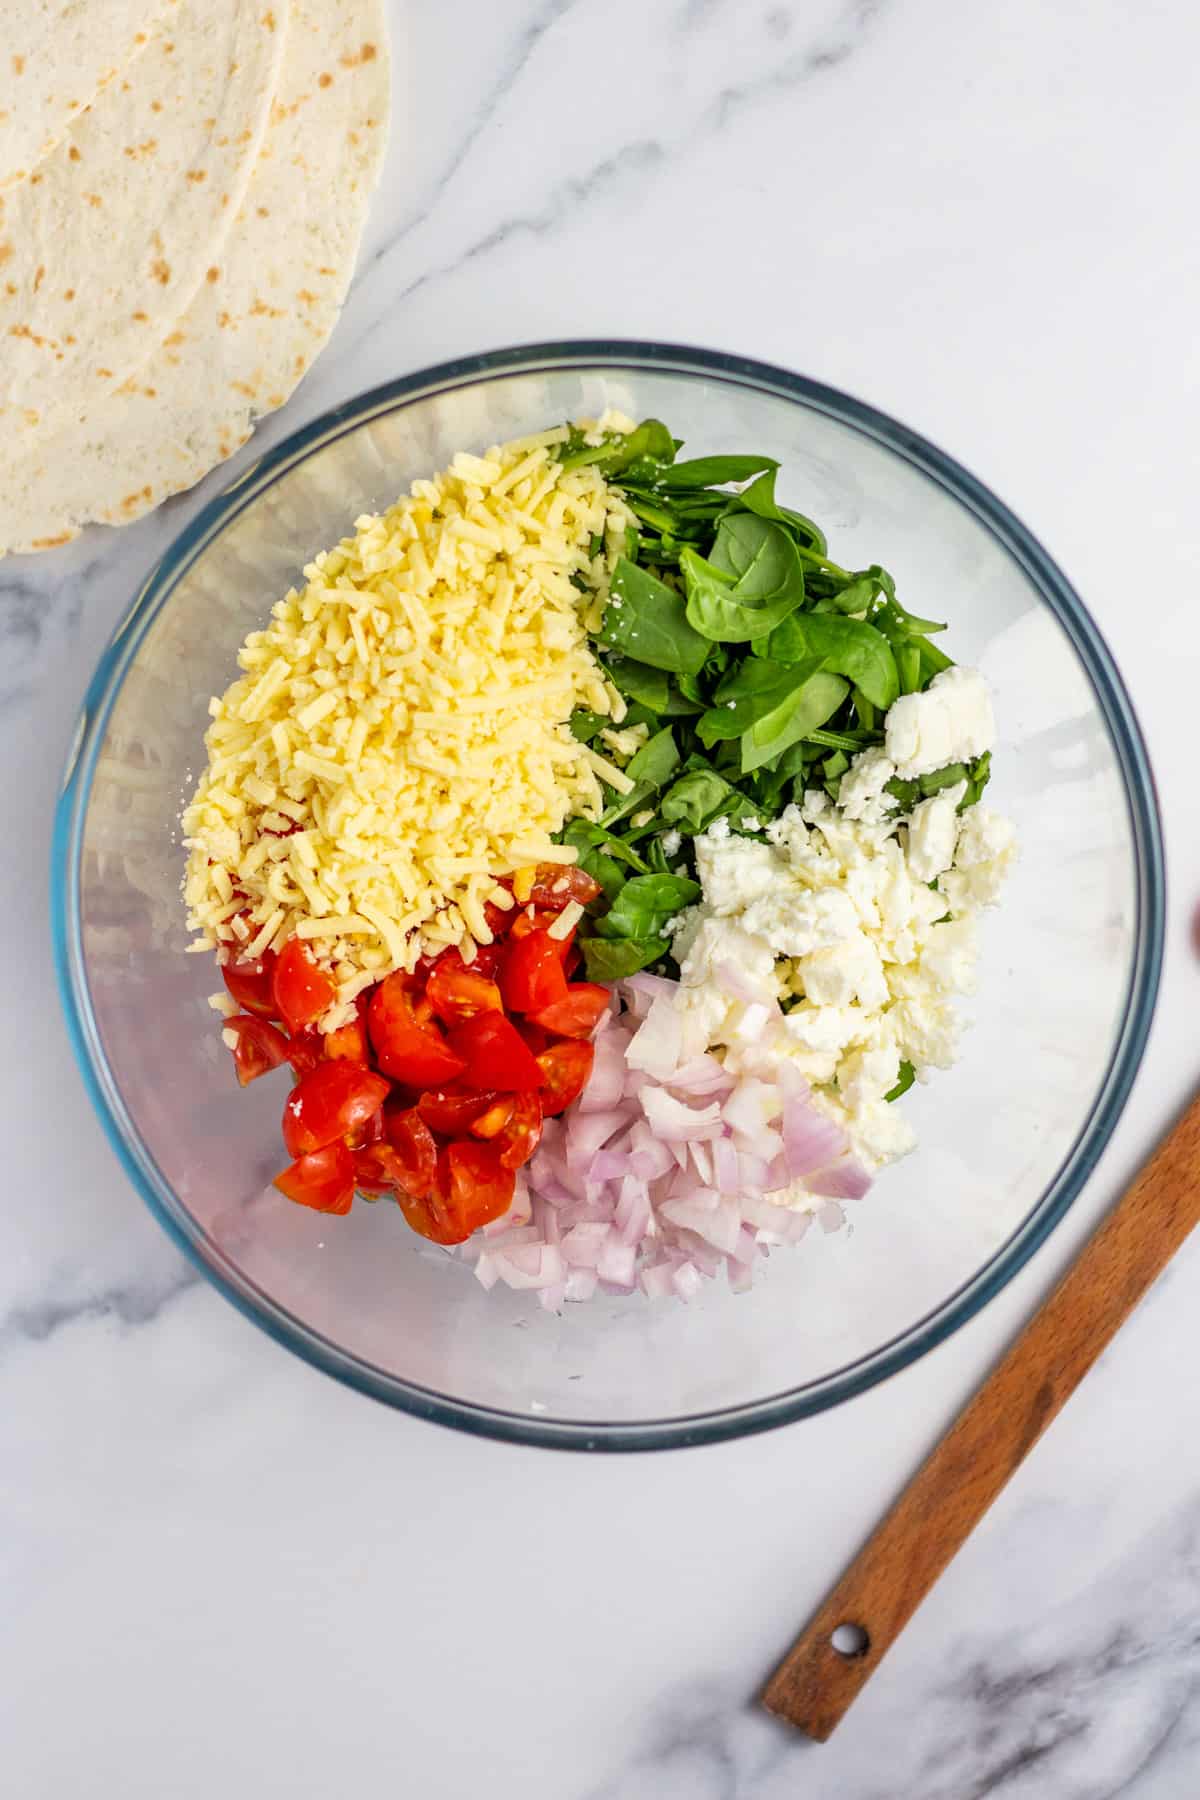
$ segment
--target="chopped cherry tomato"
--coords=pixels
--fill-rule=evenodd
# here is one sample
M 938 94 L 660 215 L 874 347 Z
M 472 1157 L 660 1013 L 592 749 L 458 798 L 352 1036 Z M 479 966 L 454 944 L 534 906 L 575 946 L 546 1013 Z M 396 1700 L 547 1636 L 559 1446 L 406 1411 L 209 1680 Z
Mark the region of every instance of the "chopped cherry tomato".
M 578 944 L 573 941 L 569 943 L 567 953 L 563 961 L 564 976 L 570 981 L 580 966 L 583 959 Z
M 277 1017 L 272 985 L 275 960 L 274 953 L 268 950 L 260 960 L 249 962 L 232 962 L 222 966 L 222 975 L 227 990 L 242 1010 L 267 1018 Z
M 356 1190 L 371 1197 L 397 1196 L 406 1191 L 406 1184 L 414 1180 L 412 1166 L 403 1154 L 388 1142 L 380 1142 L 353 1151 Z M 425 1187 L 431 1185 L 435 1163 L 435 1155 L 431 1148 L 429 1161 L 430 1171 Z
M 590 1043 L 569 1041 L 551 1045 L 536 1058 L 541 1073 L 543 1086 L 540 1096 L 543 1111 L 547 1116 L 561 1113 L 582 1091 L 590 1075 L 594 1059 L 594 1050 Z
M 300 1157 L 274 1179 L 274 1185 L 288 1198 L 296 1203 L 326 1212 L 344 1214 L 350 1211 L 353 1199 L 355 1180 L 354 1160 L 350 1151 L 343 1143 L 334 1143 Z
M 452 1081 L 464 1071 L 464 1061 L 447 1043 L 435 1023 L 422 1024 L 407 988 L 407 977 L 387 976 L 374 992 L 368 1014 L 369 1033 L 380 1069 L 394 1080 L 417 1089 L 439 1086 Z
M 393 1171 L 394 1183 L 401 1193 L 417 1198 L 425 1196 L 432 1188 L 436 1171 L 437 1147 L 429 1127 L 414 1109 L 399 1111 L 387 1107 L 384 1118 L 387 1141 L 394 1154 L 388 1161 Z
M 472 1128 L 472 1133 L 488 1136 L 499 1152 L 502 1165 L 506 1168 L 515 1170 L 528 1161 L 536 1149 L 542 1135 L 543 1115 L 541 1100 L 536 1092 L 529 1091 L 514 1095 L 507 1117 L 496 1132 L 480 1133 L 480 1127 L 498 1108 L 491 1109 Z
M 509 934 L 511 939 L 521 939 L 537 931 L 545 931 L 556 922 L 558 915 L 550 910 L 536 910 L 528 906 L 520 909 L 515 912 Z M 565 956 L 566 950 L 574 935 L 573 931 L 565 937 L 552 940 L 559 947 L 561 955 Z
M 226 1020 L 224 1028 L 236 1032 L 237 1042 L 232 1051 L 239 1083 L 244 1086 L 284 1062 L 288 1055 L 288 1044 L 282 1033 L 264 1019 L 240 1014 Z
M 369 1064 L 370 1052 L 365 1020 L 357 1015 L 354 1020 L 324 1035 L 323 1053 L 326 1060 L 345 1060 L 363 1065 Z
M 287 1056 L 298 1079 L 307 1075 L 326 1059 L 325 1042 L 322 1034 L 311 1027 L 292 1034 L 288 1042 Z
M 483 1011 L 502 1011 L 503 1003 L 498 985 L 486 975 L 467 965 L 456 948 L 450 948 L 439 957 L 429 977 L 426 989 L 426 996 L 435 1014 L 448 1025 Z
M 600 1018 L 608 1008 L 610 999 L 609 989 L 599 984 L 585 982 L 570 985 L 564 998 L 532 1015 L 532 1022 L 557 1036 L 575 1039 L 589 1039 Z
M 511 1022 L 501 1013 L 488 1012 L 477 1014 L 456 1026 L 449 1035 L 450 1046 L 463 1065 L 463 1084 L 479 1091 L 492 1090 L 502 1093 L 537 1087 L 541 1077 L 533 1056 Z
M 494 1092 L 482 1092 L 457 1085 L 451 1087 L 426 1090 L 417 1100 L 417 1111 L 431 1129 L 445 1136 L 459 1136 L 469 1129 L 473 1122 L 498 1098 Z
M 505 1095 L 494 1099 L 490 1105 L 469 1122 L 469 1129 L 472 1135 L 485 1140 L 494 1139 L 502 1132 L 512 1119 L 516 1105 L 516 1095 Z
M 292 937 L 278 956 L 273 975 L 273 995 L 276 1012 L 285 1022 L 290 1032 L 295 1033 L 314 1022 L 329 1008 L 336 996 L 336 988 L 332 977 L 318 966 L 302 939 Z
M 475 1229 L 503 1215 L 511 1206 L 516 1176 L 501 1163 L 499 1154 L 493 1146 L 468 1140 L 450 1143 L 438 1156 L 436 1182 L 427 1200 L 417 1202 L 401 1194 L 398 1201 L 410 1226 L 424 1236 L 444 1244 L 463 1242 Z
M 380 1110 L 391 1089 L 388 1080 L 354 1063 L 338 1060 L 323 1063 L 301 1079 L 288 1098 L 283 1115 L 283 1136 L 286 1149 L 296 1159 L 361 1130 Z
M 512 1010 L 533 1013 L 564 999 L 567 993 L 567 985 L 562 966 L 562 948 L 545 930 L 536 930 L 511 941 L 501 969 L 500 985 L 505 1005 Z
M 472 972 L 494 980 L 503 954 L 504 945 L 497 941 L 488 944 L 476 944 L 476 952 L 473 961 L 467 965 Z
M 585 906 L 597 898 L 602 891 L 599 882 L 578 867 L 552 864 L 539 865 L 530 896 L 533 906 L 559 912 L 573 901 Z
M 516 1018 L 513 1022 L 521 1037 L 536 1058 L 553 1041 L 545 1029 L 528 1018 Z

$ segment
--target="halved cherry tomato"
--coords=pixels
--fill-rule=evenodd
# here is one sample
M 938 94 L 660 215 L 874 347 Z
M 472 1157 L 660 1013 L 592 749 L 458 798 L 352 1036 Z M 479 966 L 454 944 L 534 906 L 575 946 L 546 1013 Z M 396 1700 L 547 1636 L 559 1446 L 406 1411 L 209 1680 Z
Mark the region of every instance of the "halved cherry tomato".
M 251 962 L 232 962 L 222 966 L 222 976 L 227 990 L 243 1011 L 269 1018 L 277 1017 L 272 985 L 275 960 L 275 954 L 269 950 L 259 960 Z
M 426 1201 L 415 1201 L 401 1194 L 398 1201 L 410 1226 L 420 1234 L 443 1244 L 463 1242 L 480 1226 L 500 1217 L 511 1206 L 515 1183 L 514 1171 L 504 1168 L 494 1146 L 468 1140 L 453 1142 L 439 1154 L 435 1184 Z
M 237 1042 L 232 1051 L 239 1083 L 244 1086 L 284 1062 L 288 1055 L 288 1044 L 282 1033 L 264 1019 L 245 1015 L 237 1015 L 225 1021 L 224 1028 L 234 1031 L 237 1036 Z
M 345 1060 L 323 1063 L 301 1079 L 287 1100 L 283 1115 L 283 1136 L 286 1149 L 296 1159 L 338 1140 L 343 1140 L 364 1126 L 380 1111 L 390 1091 L 390 1083 L 382 1076 Z
M 594 1059 L 594 1049 L 590 1043 L 568 1041 L 551 1045 L 536 1058 L 543 1085 L 540 1096 L 543 1112 L 548 1116 L 560 1113 L 581 1093 L 590 1075 Z
M 329 1008 L 336 996 L 336 988 L 332 977 L 318 965 L 302 939 L 292 937 L 278 956 L 273 975 L 273 995 L 276 1012 L 285 1022 L 290 1032 L 294 1033 L 313 1023 Z
M 308 1074 L 326 1059 L 324 1036 L 313 1028 L 307 1028 L 293 1034 L 288 1041 L 287 1056 L 298 1079 Z
M 460 953 L 456 948 L 450 948 L 439 957 L 429 977 L 425 992 L 434 1013 L 449 1025 L 483 1011 L 503 1011 L 500 987 L 489 977 L 464 963 Z
M 548 931 L 537 930 L 511 940 L 501 969 L 500 986 L 505 1005 L 512 1010 L 535 1013 L 566 998 L 567 985 L 562 966 L 563 951 L 558 941 L 550 937 Z
M 511 1121 L 516 1107 L 517 1095 L 505 1095 L 497 1097 L 468 1124 L 471 1135 L 486 1140 L 495 1139 Z
M 527 1017 L 517 1017 L 513 1022 L 521 1037 L 535 1057 L 548 1048 L 552 1040 L 549 1034 L 540 1026 Z
M 494 980 L 503 954 L 504 945 L 499 941 L 494 941 L 489 944 L 476 944 L 474 959 L 467 966 L 472 972 Z
M 393 1153 L 389 1161 L 397 1188 L 403 1193 L 419 1199 L 432 1189 L 436 1171 L 437 1147 L 429 1127 L 414 1109 L 399 1111 L 387 1107 L 384 1116 L 387 1141 Z
M 382 1142 L 356 1149 L 353 1154 L 356 1190 L 373 1197 L 389 1195 L 396 1197 L 406 1190 L 406 1183 L 413 1180 L 412 1167 L 402 1153 L 389 1143 Z M 424 1186 L 431 1184 L 435 1159 L 431 1150 L 430 1159 L 430 1174 Z
M 456 1085 L 445 1088 L 430 1089 L 420 1095 L 416 1104 L 418 1113 L 431 1129 L 445 1136 L 459 1136 L 469 1129 L 475 1119 L 497 1100 L 497 1093 L 475 1090 Z
M 558 914 L 548 909 L 539 910 L 526 906 L 515 912 L 509 934 L 511 939 L 520 939 L 538 931 L 545 931 L 556 922 Z M 574 935 L 573 931 L 564 938 L 557 938 L 552 940 L 560 949 L 560 954 L 565 956 L 567 946 L 571 941 Z
M 569 982 L 572 979 L 581 964 L 583 959 L 578 944 L 572 940 L 568 946 L 567 953 L 563 961 L 563 971 Z
M 388 976 L 373 993 L 368 1016 L 369 1035 L 381 1070 L 393 1079 L 413 1088 L 423 1089 L 451 1082 L 464 1071 L 464 1060 L 448 1045 L 435 1023 L 422 1024 L 406 986 L 407 977 Z
M 370 1050 L 366 1026 L 363 1017 L 356 1016 L 353 1020 L 331 1032 L 324 1033 L 323 1053 L 326 1060 L 345 1060 L 365 1065 L 370 1061 Z
M 501 1013 L 488 1012 L 477 1014 L 454 1027 L 449 1036 L 450 1047 L 463 1064 L 463 1084 L 479 1091 L 492 1090 L 502 1093 L 538 1087 L 541 1077 L 533 1056 L 511 1022 Z
M 510 1103 L 507 1116 L 495 1131 L 481 1132 L 481 1126 L 499 1111 L 499 1107 L 491 1109 L 472 1128 L 473 1134 L 486 1136 L 500 1153 L 502 1167 L 515 1170 L 528 1161 L 536 1149 L 542 1135 L 543 1111 L 539 1094 L 530 1091 L 517 1094 Z
M 559 912 L 573 901 L 585 906 L 598 897 L 602 887 L 594 878 L 578 867 L 552 864 L 539 865 L 530 896 L 533 906 Z
M 608 1008 L 610 1000 L 609 990 L 600 984 L 582 982 L 570 985 L 564 998 L 531 1015 L 532 1022 L 557 1036 L 575 1039 L 589 1039 L 600 1018 Z
M 290 1200 L 320 1211 L 341 1214 L 348 1213 L 352 1206 L 355 1182 L 355 1168 L 351 1151 L 342 1143 L 334 1143 L 300 1157 L 274 1179 L 274 1185 Z

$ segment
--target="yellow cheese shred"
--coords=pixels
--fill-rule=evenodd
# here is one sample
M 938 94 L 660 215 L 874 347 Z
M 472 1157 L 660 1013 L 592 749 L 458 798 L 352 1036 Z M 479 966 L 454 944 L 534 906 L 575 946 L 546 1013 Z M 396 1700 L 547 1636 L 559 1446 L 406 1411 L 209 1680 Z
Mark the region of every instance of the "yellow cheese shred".
M 354 533 L 305 568 L 305 585 L 274 604 L 268 626 L 249 635 L 238 657 L 241 674 L 209 709 L 208 764 L 182 820 L 189 856 L 183 889 L 191 928 L 221 956 L 256 956 L 298 934 L 336 978 L 339 996 L 330 1023 L 371 980 L 454 943 L 468 954 L 489 937 L 484 911 L 498 880 L 543 861 L 570 862 L 574 853 L 552 841 L 570 815 L 597 816 L 603 805 L 600 779 L 621 789 L 621 772 L 574 739 L 566 722 L 578 706 L 612 718 L 620 701 L 590 653 L 584 619 L 631 515 L 600 475 L 586 466 L 566 473 L 550 452 L 562 429 L 472 455 L 462 453 L 434 480 L 422 480 L 384 513 L 358 519 Z

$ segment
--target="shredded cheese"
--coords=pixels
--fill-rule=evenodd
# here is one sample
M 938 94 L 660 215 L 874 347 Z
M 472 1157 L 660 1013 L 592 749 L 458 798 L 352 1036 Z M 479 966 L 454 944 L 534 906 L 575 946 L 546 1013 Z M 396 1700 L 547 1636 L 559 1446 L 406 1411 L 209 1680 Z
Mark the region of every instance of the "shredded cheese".
M 589 652 L 585 621 L 631 515 L 594 469 L 564 470 L 548 449 L 563 437 L 561 428 L 474 456 L 461 452 L 437 479 L 419 482 L 383 515 L 359 518 L 355 533 L 305 568 L 306 585 L 275 604 L 268 627 L 249 635 L 238 657 L 242 674 L 209 709 L 208 764 L 182 822 L 189 854 L 184 890 L 191 928 L 218 954 L 254 957 L 298 934 L 336 978 L 339 1014 L 370 981 L 453 943 L 473 957 L 475 942 L 490 942 L 484 906 L 513 904 L 496 881 L 544 862 L 571 863 L 576 853 L 552 840 L 570 815 L 599 816 L 602 780 L 621 793 L 632 785 L 619 769 L 573 738 L 566 723 L 576 707 L 619 717 L 618 698 Z

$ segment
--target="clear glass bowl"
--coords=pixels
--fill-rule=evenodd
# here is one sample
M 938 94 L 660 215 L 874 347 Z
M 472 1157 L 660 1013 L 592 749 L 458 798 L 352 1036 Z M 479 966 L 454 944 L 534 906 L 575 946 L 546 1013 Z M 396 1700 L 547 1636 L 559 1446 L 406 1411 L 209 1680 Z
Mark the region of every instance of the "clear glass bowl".
M 520 1442 L 591 1449 L 643 1449 L 717 1440 L 776 1425 L 837 1403 L 909 1363 L 970 1318 L 1022 1265 L 1072 1203 L 1114 1127 L 1146 1041 L 1162 954 L 1163 872 L 1159 822 L 1142 737 L 1110 655 L 1078 596 L 1024 527 L 968 473 L 915 434 L 867 406 L 806 379 L 738 358 L 667 346 L 583 342 L 486 354 L 403 378 L 330 413 L 271 451 L 197 515 L 143 586 L 93 679 L 63 786 L 54 846 L 55 939 L 64 1004 L 85 1080 L 116 1151 L 153 1213 L 216 1286 L 279 1342 L 362 1391 L 431 1420 Z M 394 1206 L 360 1204 L 343 1220 L 291 1206 L 267 1184 L 280 1163 L 281 1076 L 238 1090 L 205 997 L 220 983 L 208 958 L 185 954 L 178 816 L 203 762 L 208 699 L 232 678 L 236 648 L 313 555 L 462 448 L 475 449 L 607 406 L 666 419 L 691 453 L 762 450 L 781 461 L 780 497 L 822 521 L 843 564 L 886 563 L 911 610 L 951 620 L 955 658 L 982 666 L 994 691 L 1000 734 L 990 801 L 1018 821 L 1023 857 L 1000 910 L 985 921 L 983 979 L 959 1065 L 904 1101 L 921 1135 L 919 1151 L 881 1177 L 844 1230 L 775 1253 L 747 1297 L 713 1283 L 692 1305 L 612 1298 L 547 1316 L 528 1294 L 481 1290 L 465 1267 L 409 1232 Z

